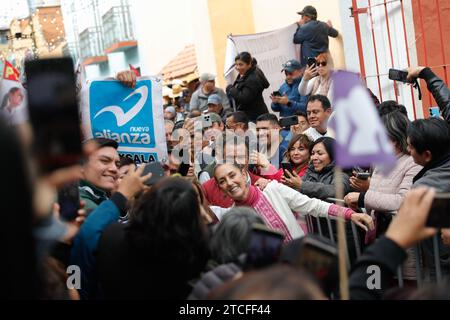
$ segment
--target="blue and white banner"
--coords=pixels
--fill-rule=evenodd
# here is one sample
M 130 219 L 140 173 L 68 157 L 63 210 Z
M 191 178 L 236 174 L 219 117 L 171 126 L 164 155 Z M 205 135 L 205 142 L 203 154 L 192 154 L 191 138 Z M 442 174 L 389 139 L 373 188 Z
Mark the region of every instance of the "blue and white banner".
M 119 144 L 119 155 L 132 158 L 137 163 L 144 163 L 156 161 L 167 161 L 167 147 L 165 139 L 165 132 L 162 101 L 162 82 L 160 78 L 146 77 L 140 77 L 137 82 L 135 88 L 129 88 L 114 80 L 95 80 L 89 83 L 87 88 L 82 93 L 83 98 L 82 117 L 83 127 L 86 138 L 97 138 L 101 137 L 116 140 Z

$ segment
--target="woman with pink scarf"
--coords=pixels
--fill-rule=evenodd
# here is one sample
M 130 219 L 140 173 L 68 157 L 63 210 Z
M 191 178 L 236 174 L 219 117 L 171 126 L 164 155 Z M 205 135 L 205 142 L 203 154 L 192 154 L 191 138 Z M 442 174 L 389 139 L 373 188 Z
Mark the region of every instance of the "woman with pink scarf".
M 296 219 L 294 211 L 302 216 L 309 214 L 316 217 L 339 216 L 352 221 L 367 231 L 374 229 L 373 220 L 369 215 L 354 212 L 351 209 L 342 207 L 322 201 L 318 199 L 310 198 L 286 186 L 275 181 L 271 181 L 262 191 L 256 187 L 247 184 L 247 172 L 241 168 L 236 164 L 221 164 L 215 167 L 214 176 L 220 189 L 227 195 L 234 200 L 236 206 L 246 206 L 254 208 L 261 216 L 269 227 L 281 231 L 285 236 L 285 242 L 301 237 L 305 234 Z
M 302 80 L 298 88 L 300 96 L 321 94 L 322 95 L 327 96 L 333 107 L 332 98 L 333 86 L 332 77 L 331 77 L 333 69 L 331 56 L 326 53 L 320 53 L 316 58 L 316 64 L 306 67 Z

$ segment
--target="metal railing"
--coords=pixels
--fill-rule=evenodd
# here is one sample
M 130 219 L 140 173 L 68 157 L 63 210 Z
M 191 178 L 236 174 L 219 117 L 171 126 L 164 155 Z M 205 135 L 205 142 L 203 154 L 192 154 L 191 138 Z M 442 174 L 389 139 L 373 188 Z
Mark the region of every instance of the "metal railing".
M 440 240 L 438 235 L 427 241 L 432 241 L 432 257 L 433 265 L 429 265 L 425 262 L 431 259 L 425 259 L 425 251 L 421 248 L 425 245 L 425 241 L 414 246 L 412 250 L 415 260 L 415 280 L 418 288 L 422 288 L 425 284 L 434 283 L 441 283 L 445 278 L 442 272 L 442 268 L 440 260 L 439 242 Z M 333 244 L 337 244 L 336 232 L 333 228 L 336 218 L 334 217 L 315 217 L 308 215 L 306 218 L 306 225 L 309 233 L 317 234 L 330 240 Z M 346 222 L 346 227 L 347 249 L 346 256 L 348 271 L 354 262 L 363 254 L 363 249 L 361 245 L 361 240 L 357 225 L 352 222 Z M 398 287 L 402 288 L 405 284 L 404 265 L 398 267 L 397 274 Z M 352 242 L 349 238 L 350 233 L 352 236 Z M 395 215 L 396 212 L 389 213 Z M 433 268 L 435 273 L 432 273 Z
M 130 13 L 129 7 L 126 1 L 120 6 L 115 6 L 106 12 L 102 17 L 102 21 L 104 32 L 104 44 L 106 49 L 114 44 L 122 41 L 126 41 L 135 40 L 134 35 Z

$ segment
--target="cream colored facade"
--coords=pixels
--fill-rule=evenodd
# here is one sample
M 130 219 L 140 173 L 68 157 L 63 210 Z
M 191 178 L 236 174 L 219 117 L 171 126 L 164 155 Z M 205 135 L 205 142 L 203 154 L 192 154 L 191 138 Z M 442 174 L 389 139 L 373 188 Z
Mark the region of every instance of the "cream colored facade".
M 331 20 L 337 31 L 341 30 L 341 17 L 338 0 L 309 0 L 305 1 L 297 0 L 283 0 L 279 1 L 267 0 L 191 0 L 191 10 L 204 18 L 194 17 L 194 24 L 195 42 L 198 64 L 200 73 L 205 72 L 217 73 L 219 85 L 223 87 L 226 85 L 223 75 L 227 34 L 244 34 L 264 32 L 284 27 L 299 20 L 300 16 L 296 12 L 300 11 L 305 5 L 314 5 L 318 12 L 319 20 L 324 21 Z M 336 39 L 330 39 L 330 49 L 336 67 L 345 67 L 342 35 Z
M 341 22 L 339 6 L 339 0 L 283 0 L 277 1 L 269 0 L 169 0 L 163 1 L 130 0 L 132 14 L 139 46 L 140 64 L 143 74 L 155 75 L 188 44 L 195 44 L 198 67 L 199 73 L 208 72 L 217 74 L 220 87 L 226 86 L 223 75 L 227 34 L 249 34 L 268 31 L 284 27 L 296 21 L 301 17 L 295 13 L 307 5 L 313 5 L 317 8 L 320 20 L 324 21 L 331 20 L 336 28 L 340 30 Z M 342 38 L 330 40 L 330 48 L 333 54 L 336 66 L 344 66 Z
M 143 75 L 155 75 L 181 51 L 188 45 L 193 43 L 193 33 L 192 28 L 193 22 L 189 2 L 185 0 L 169 0 L 159 1 L 137 0 L 129 0 L 134 26 L 135 36 L 138 41 L 139 56 L 141 71 Z

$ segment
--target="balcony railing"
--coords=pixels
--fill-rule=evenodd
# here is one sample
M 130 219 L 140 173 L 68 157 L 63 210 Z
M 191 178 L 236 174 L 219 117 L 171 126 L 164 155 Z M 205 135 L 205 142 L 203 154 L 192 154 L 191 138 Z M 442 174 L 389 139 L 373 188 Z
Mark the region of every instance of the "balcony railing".
M 87 58 L 100 56 L 104 56 L 103 45 L 103 41 L 100 27 L 90 27 L 81 32 L 79 36 L 80 52 L 81 58 Z
M 125 4 L 120 6 L 114 6 L 103 15 L 102 20 L 103 27 L 104 33 L 104 51 L 114 51 L 110 49 L 119 43 L 128 43 L 128 45 L 135 40 L 132 24 L 129 7 L 129 5 Z

